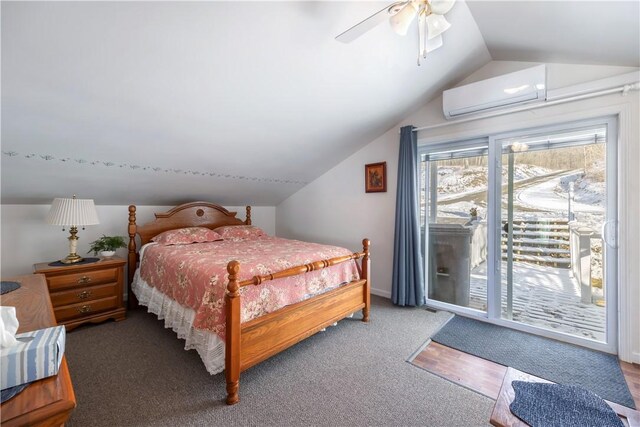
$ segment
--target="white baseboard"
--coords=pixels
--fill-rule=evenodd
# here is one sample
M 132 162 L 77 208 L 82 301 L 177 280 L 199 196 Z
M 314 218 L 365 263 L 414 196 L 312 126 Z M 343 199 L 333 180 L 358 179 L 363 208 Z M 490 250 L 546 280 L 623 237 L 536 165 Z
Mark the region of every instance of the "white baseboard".
M 391 299 L 391 293 L 390 291 L 382 290 L 374 288 L 371 288 L 370 291 L 371 294 Z
M 640 364 L 640 353 L 638 352 L 632 352 L 632 358 L 631 362 L 636 364 Z

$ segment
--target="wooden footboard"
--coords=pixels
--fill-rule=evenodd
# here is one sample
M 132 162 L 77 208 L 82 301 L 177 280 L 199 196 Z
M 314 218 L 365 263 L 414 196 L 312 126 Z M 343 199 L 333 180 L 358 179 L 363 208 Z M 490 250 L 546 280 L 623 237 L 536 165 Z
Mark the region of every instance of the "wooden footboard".
M 240 262 L 232 261 L 227 265 L 228 279 L 226 298 L 226 346 L 225 363 L 227 387 L 227 404 L 236 404 L 239 400 L 239 380 L 241 372 L 310 336 L 357 311 L 362 309 L 364 323 L 369 321 L 370 293 L 370 272 L 369 239 L 364 239 L 362 252 L 294 267 L 268 275 L 258 276 L 239 282 Z M 240 288 L 246 286 L 257 286 L 266 281 L 298 275 L 361 258 L 361 278 L 330 291 L 289 306 L 242 324 L 240 310 L 241 306 Z M 164 231 L 186 227 L 200 226 L 212 229 L 225 225 L 251 225 L 251 207 L 247 205 L 245 221 L 236 218 L 236 212 L 231 212 L 221 206 L 206 202 L 194 202 L 177 206 L 166 213 L 156 213 L 154 220 L 141 226 L 136 225 L 136 205 L 129 206 L 128 230 L 129 238 L 128 254 L 129 308 L 137 306 L 137 301 L 130 289 L 139 258 L 136 236 L 140 239 L 141 246 L 148 243 L 153 237 Z
M 287 269 L 276 273 L 257 277 L 239 282 L 240 263 L 232 260 L 227 267 L 229 278 L 226 297 L 226 333 L 225 364 L 227 387 L 226 403 L 230 405 L 239 402 L 239 378 L 241 372 L 293 345 L 357 311 L 362 309 L 364 322 L 369 322 L 370 296 L 370 283 L 369 276 L 370 264 L 369 247 L 371 242 L 367 239 L 363 239 L 363 252 L 311 263 Z M 244 286 L 256 286 L 266 281 L 302 274 L 359 258 L 362 258 L 361 278 L 335 289 L 242 324 L 240 320 L 240 309 L 241 305 L 239 289 Z

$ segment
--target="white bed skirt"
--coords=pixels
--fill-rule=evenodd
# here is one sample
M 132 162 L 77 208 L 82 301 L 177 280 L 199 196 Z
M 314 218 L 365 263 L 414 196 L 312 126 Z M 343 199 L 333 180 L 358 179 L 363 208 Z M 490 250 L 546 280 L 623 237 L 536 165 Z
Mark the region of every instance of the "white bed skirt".
M 177 334 L 178 338 L 185 340 L 185 350 L 195 349 L 200 356 L 208 372 L 213 375 L 222 372 L 225 367 L 225 343 L 217 334 L 194 328 L 193 323 L 195 315 L 194 310 L 184 307 L 144 281 L 136 270 L 132 286 L 132 290 L 141 305 L 147 306 L 149 312 L 156 314 L 160 320 L 164 320 L 165 328 L 170 328 Z
M 148 311 L 158 316 L 159 320 L 164 320 L 165 328 L 170 328 L 177 334 L 178 338 L 185 340 L 185 350 L 195 349 L 201 357 L 206 369 L 210 374 L 214 375 L 223 371 L 225 367 L 225 343 L 217 334 L 192 327 L 195 314 L 194 310 L 184 307 L 144 281 L 140 276 L 138 268 L 135 273 L 131 288 L 138 300 L 139 304 L 147 307 Z M 338 325 L 336 321 L 332 326 Z M 352 317 L 353 313 L 347 317 Z

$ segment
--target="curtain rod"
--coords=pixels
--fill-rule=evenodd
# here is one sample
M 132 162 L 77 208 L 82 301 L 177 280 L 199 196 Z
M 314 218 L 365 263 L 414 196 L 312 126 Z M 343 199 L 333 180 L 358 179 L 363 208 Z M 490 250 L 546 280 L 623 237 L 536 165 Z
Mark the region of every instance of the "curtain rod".
M 491 112 L 478 116 L 455 120 L 456 121 L 445 122 L 429 126 L 414 128 L 413 131 L 417 132 L 468 122 L 505 115 L 559 104 L 601 96 L 613 93 L 621 92 L 624 97 L 628 92 L 640 90 L 640 82 L 636 82 L 609 89 L 595 91 L 579 95 L 571 95 L 554 100 L 548 101 L 538 104 L 526 105 L 505 110 Z

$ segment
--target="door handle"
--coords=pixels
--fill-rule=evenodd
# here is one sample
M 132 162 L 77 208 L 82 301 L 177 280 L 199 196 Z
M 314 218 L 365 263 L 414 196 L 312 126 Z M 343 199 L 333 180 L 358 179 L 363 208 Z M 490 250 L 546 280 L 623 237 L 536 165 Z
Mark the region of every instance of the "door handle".
M 603 222 L 601 230 L 601 233 L 603 241 L 606 245 L 614 249 L 618 248 L 617 230 L 618 220 L 608 220 Z M 615 232 L 612 238 L 609 238 L 609 234 L 608 232 L 610 223 L 611 224 L 615 225 Z

